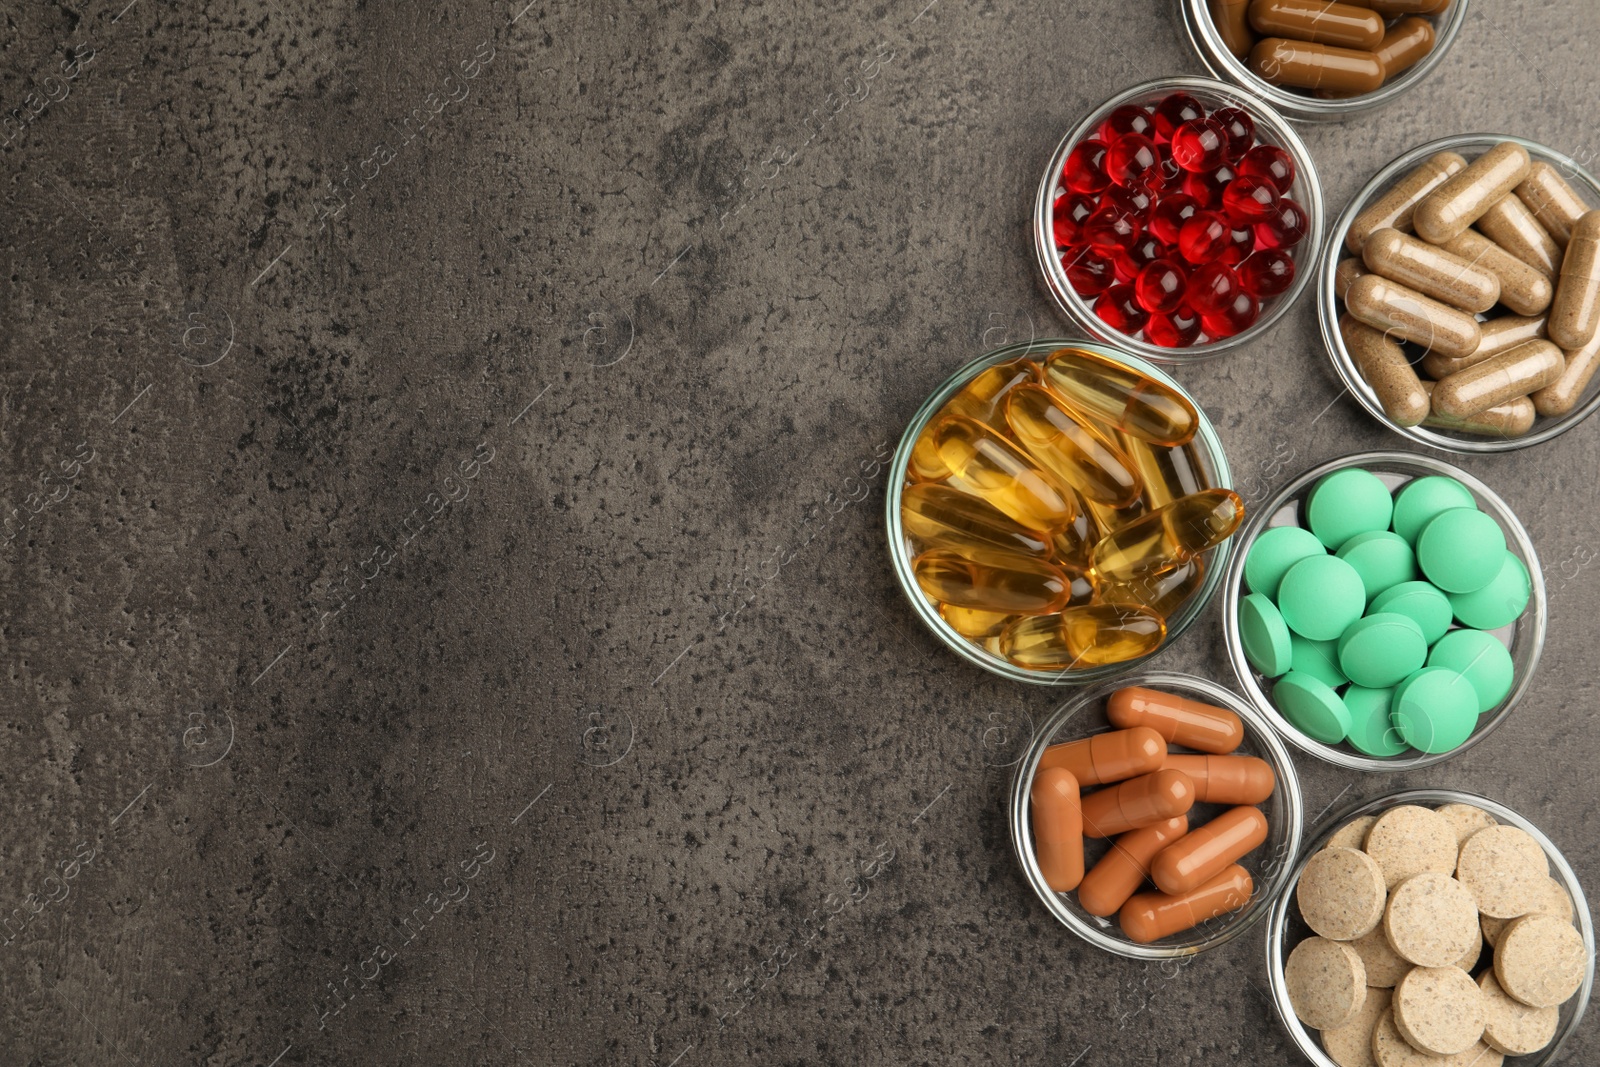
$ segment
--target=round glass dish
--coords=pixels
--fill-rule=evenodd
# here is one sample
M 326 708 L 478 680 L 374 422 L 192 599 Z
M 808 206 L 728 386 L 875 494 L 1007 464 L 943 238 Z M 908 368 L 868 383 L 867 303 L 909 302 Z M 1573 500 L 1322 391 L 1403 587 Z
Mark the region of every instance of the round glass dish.
M 1086 115 L 1062 140 L 1051 158 L 1036 195 L 1033 223 L 1034 250 L 1045 288 L 1067 319 L 1077 328 L 1152 362 L 1178 364 L 1219 356 L 1250 342 L 1268 330 L 1304 292 L 1313 273 L 1324 224 L 1324 202 L 1312 155 L 1292 128 L 1264 101 L 1239 88 L 1205 78 L 1173 77 L 1140 84 L 1117 94 Z M 1264 302 L 1258 321 L 1239 334 L 1217 341 L 1181 348 L 1167 348 L 1117 332 L 1099 317 L 1070 284 L 1056 246 L 1053 224 L 1054 197 L 1068 156 L 1075 145 L 1094 134 L 1113 110 L 1124 105 L 1152 106 L 1166 96 L 1179 91 L 1191 94 L 1209 110 L 1231 106 L 1246 110 L 1256 122 L 1256 141 L 1280 148 L 1293 158 L 1297 176 L 1287 195 L 1304 208 L 1308 222 L 1306 237 L 1290 251 L 1295 265 L 1295 277 L 1287 291 Z
M 1234 693 L 1210 681 L 1178 673 L 1150 673 L 1085 690 L 1057 709 L 1041 726 L 1019 765 L 1011 794 L 1009 815 L 1013 847 L 1025 877 L 1051 914 L 1080 938 L 1113 954 L 1133 959 L 1156 960 L 1190 956 L 1232 941 L 1266 915 L 1271 904 L 1285 888 L 1303 836 L 1303 798 L 1291 755 L 1260 714 Z M 1075 893 L 1055 893 L 1046 883 L 1033 853 L 1029 794 L 1040 759 L 1048 746 L 1085 737 L 1111 728 L 1104 714 L 1104 702 L 1114 691 L 1127 686 L 1140 686 L 1173 693 L 1236 712 L 1245 724 L 1245 737 L 1237 754 L 1260 757 L 1272 766 L 1277 779 L 1274 793 L 1261 806 L 1270 827 L 1266 842 L 1240 862 L 1250 871 L 1255 884 L 1250 902 L 1242 909 L 1154 943 L 1140 944 L 1125 937 L 1114 918 L 1093 916 L 1080 907 Z M 1110 846 L 1086 839 L 1086 867 L 1091 867 Z M 1221 812 L 1222 805 L 1200 805 Z
M 1546 593 L 1536 551 L 1524 527 L 1507 505 L 1481 481 L 1449 463 L 1428 456 L 1401 452 L 1368 452 L 1343 457 L 1315 467 L 1292 480 L 1252 515 L 1235 537 L 1239 541 L 1224 582 L 1223 624 L 1226 651 L 1246 695 L 1290 744 L 1326 762 L 1357 771 L 1405 771 L 1442 763 L 1477 744 L 1509 716 L 1530 685 L 1543 648 L 1548 620 Z M 1482 511 L 1492 517 L 1505 533 L 1507 546 L 1527 566 L 1531 580 L 1530 605 L 1514 623 L 1491 632 L 1509 647 L 1515 674 L 1512 689 L 1499 706 L 1481 714 L 1470 737 L 1450 752 L 1381 758 L 1362 754 L 1346 744 L 1328 745 L 1308 737 L 1281 715 L 1263 685 L 1266 680 L 1245 658 L 1238 620 L 1239 602 L 1245 594 L 1243 571 L 1249 549 L 1264 530 L 1281 526 L 1303 526 L 1303 508 L 1309 490 L 1326 474 L 1353 467 L 1365 468 L 1386 483 L 1391 491 L 1420 476 L 1443 475 L 1456 479 L 1470 490 Z
M 1530 834 L 1545 850 L 1552 877 L 1562 885 L 1573 901 L 1578 927 L 1588 953 L 1589 966 L 1579 991 L 1561 1007 L 1556 1033 L 1549 1045 L 1533 1055 L 1506 1058 L 1504 1063 L 1518 1067 L 1536 1067 L 1555 1062 L 1563 1045 L 1576 1031 L 1586 1009 L 1594 978 L 1595 939 L 1589 908 L 1577 876 L 1555 845 L 1534 825 L 1512 809 L 1481 796 L 1449 789 L 1415 789 L 1391 793 L 1352 805 L 1309 832 L 1305 849 L 1291 867 L 1289 885 L 1275 903 L 1270 914 L 1266 943 L 1268 977 L 1274 1008 L 1282 1024 L 1306 1059 L 1320 1067 L 1339 1067 L 1322 1048 L 1317 1036 L 1297 1018 L 1287 994 L 1284 967 L 1292 947 L 1311 934 L 1293 907 L 1294 887 L 1309 858 L 1319 851 L 1338 828 L 1355 817 L 1376 814 L 1403 803 L 1432 807 L 1453 803 L 1471 804 L 1488 812 L 1503 824 L 1515 825 Z M 1440 1062 L 1456 1062 L 1443 1057 Z
M 981 372 L 998 363 L 1025 356 L 1041 362 L 1059 347 L 1079 348 L 1119 362 L 1176 390 L 1194 405 L 1199 417 L 1193 444 L 1195 457 L 1204 465 L 1208 485 L 1228 489 L 1233 481 L 1222 443 L 1207 415 L 1180 384 L 1158 367 L 1118 349 L 1090 341 L 1051 339 L 1015 344 L 986 353 L 959 369 L 930 395 L 913 416 L 892 459 L 886 491 L 886 523 L 889 551 L 897 581 L 920 619 L 956 654 L 981 668 L 1013 680 L 1046 685 L 1081 685 L 1123 674 L 1161 653 L 1193 623 L 1220 587 L 1236 534 L 1200 555 L 1206 569 L 1200 588 L 1166 622 L 1166 635 L 1160 647 L 1140 659 L 1064 672 L 1029 670 L 1013 664 L 955 631 L 921 590 L 912 571 L 913 554 L 901 521 L 901 497 L 908 483 L 908 463 L 917 438 L 946 402 Z
M 1436 140 L 1405 153 L 1385 166 L 1359 191 L 1333 225 L 1317 271 L 1317 302 L 1319 323 L 1325 346 L 1344 385 L 1369 413 L 1395 433 L 1429 447 L 1461 454 L 1507 452 L 1549 441 L 1584 421 L 1600 406 L 1600 374 L 1592 380 L 1572 412 L 1558 418 L 1539 417 L 1529 433 L 1512 438 L 1464 434 L 1421 426 L 1401 427 L 1387 416 L 1375 393 L 1355 365 L 1337 328 L 1343 305 L 1334 292 L 1335 275 L 1339 261 L 1350 255 L 1343 238 L 1354 219 L 1423 161 L 1439 152 L 1454 151 L 1470 160 L 1496 144 L 1509 141 L 1522 145 L 1534 160 L 1547 162 L 1558 170 L 1591 205 L 1600 205 L 1600 183 L 1572 158 L 1536 142 L 1510 135 L 1470 134 Z
M 1180 0 L 1184 26 L 1188 39 L 1204 65 L 1216 77 L 1241 85 L 1260 96 L 1289 119 L 1305 122 L 1337 122 L 1385 106 L 1429 76 L 1453 46 L 1466 22 L 1470 0 L 1454 0 L 1444 13 L 1433 20 L 1436 37 L 1433 51 L 1410 69 L 1373 92 L 1345 99 L 1324 99 L 1296 89 L 1271 85 L 1260 78 L 1224 44 L 1209 11 L 1208 0 Z

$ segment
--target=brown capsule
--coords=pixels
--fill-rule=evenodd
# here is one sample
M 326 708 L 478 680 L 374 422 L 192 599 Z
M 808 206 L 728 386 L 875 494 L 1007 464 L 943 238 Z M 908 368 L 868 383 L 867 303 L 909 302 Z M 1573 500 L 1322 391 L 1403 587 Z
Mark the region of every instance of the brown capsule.
M 1369 270 L 1390 280 L 1409 287 L 1429 297 L 1468 312 L 1485 312 L 1500 300 L 1501 285 L 1498 277 L 1447 250 L 1402 233 L 1392 228 L 1378 230 L 1369 235 L 1363 246 L 1362 258 Z
M 1164 766 L 1179 770 L 1189 776 L 1195 787 L 1196 802 L 1231 805 L 1254 805 L 1265 801 L 1275 790 L 1275 775 L 1271 765 L 1259 757 L 1180 754 L 1167 755 Z
M 1346 0 L 1354 5 L 1373 10 L 1386 19 L 1406 15 L 1437 15 L 1449 6 L 1450 0 Z
M 1372 92 L 1381 86 L 1384 77 L 1382 64 L 1372 52 L 1276 38 L 1262 39 L 1250 52 L 1249 64 L 1251 71 L 1270 84 L 1356 95 Z
M 1078 902 L 1088 913 L 1101 917 L 1111 916 L 1135 893 L 1148 875 L 1151 861 L 1163 848 L 1182 837 L 1188 832 L 1188 818 L 1181 815 L 1171 819 L 1119 835 L 1111 848 L 1084 877 L 1078 888 Z
M 1124 933 L 1136 943 L 1149 943 L 1195 927 L 1206 921 L 1243 908 L 1249 903 L 1253 890 L 1253 882 L 1248 871 L 1240 865 L 1233 865 L 1205 884 L 1188 893 L 1176 896 L 1151 892 L 1138 894 L 1130 898 L 1118 912 L 1119 923 Z
M 1530 159 L 1526 150 L 1514 142 L 1503 142 L 1486 151 L 1459 173 L 1453 176 L 1417 205 L 1412 219 L 1417 235 L 1432 243 L 1442 244 L 1472 225 L 1493 205 L 1504 197 L 1525 178 L 1530 166 Z
M 1562 374 L 1554 383 L 1532 394 L 1531 399 L 1537 412 L 1547 417 L 1561 417 L 1574 409 L 1600 365 L 1600 331 L 1589 342 L 1579 349 L 1566 352 L 1566 364 Z
M 1048 746 L 1040 758 L 1039 768 L 1059 767 L 1072 773 L 1081 786 L 1102 785 L 1121 781 L 1161 769 L 1167 757 L 1166 741 L 1157 733 L 1146 726 L 1100 733 L 1080 740 Z
M 1563 250 L 1521 201 L 1515 195 L 1507 195 L 1488 208 L 1476 222 L 1477 229 L 1511 255 L 1524 261 L 1550 278 L 1555 278 L 1563 261 Z
M 1473 229 L 1468 229 L 1442 246 L 1447 251 L 1494 275 L 1500 282 L 1499 301 L 1519 316 L 1537 316 L 1548 307 L 1553 295 L 1553 286 L 1550 278 L 1530 264 L 1506 251 L 1498 245 Z
M 1334 286 L 1336 296 L 1342 300 L 1346 298 L 1350 285 L 1358 278 L 1368 272 L 1360 258 L 1352 256 L 1340 260 L 1335 271 Z
M 1035 777 L 1030 793 L 1035 858 L 1047 884 L 1054 892 L 1067 892 L 1077 887 L 1084 875 L 1084 844 L 1079 785 L 1071 773 L 1058 767 L 1040 771 Z
M 1194 786 L 1181 772 L 1162 769 L 1094 792 L 1083 798 L 1081 805 L 1085 836 L 1100 838 L 1110 837 L 1187 813 L 1194 803 Z
M 1512 438 L 1527 433 L 1532 427 L 1536 419 L 1536 409 L 1532 400 L 1527 397 L 1521 397 L 1466 418 L 1455 418 L 1433 415 L 1423 422 L 1425 427 L 1491 437 Z
M 1431 22 L 1422 17 L 1409 17 L 1399 21 L 1389 29 L 1374 52 L 1384 67 L 1386 80 L 1391 80 L 1413 66 L 1432 51 L 1435 43 L 1435 31 Z
M 1482 337 L 1479 346 L 1469 356 L 1458 358 L 1447 358 L 1434 353 L 1427 353 L 1421 361 L 1422 370 L 1436 381 L 1516 347 L 1527 341 L 1546 337 L 1547 314 L 1535 317 L 1501 316 L 1483 322 L 1480 327 Z
M 1548 340 L 1532 340 L 1441 380 L 1432 392 L 1433 412 L 1444 417 L 1466 418 L 1533 392 L 1553 383 L 1564 369 L 1564 358 L 1560 349 Z
M 1581 216 L 1589 210 L 1587 205 L 1565 180 L 1554 166 L 1544 161 L 1535 161 L 1531 166 L 1527 177 L 1515 190 L 1516 194 L 1558 245 L 1565 249 L 1572 228 Z
M 1381 197 L 1357 216 L 1346 233 L 1345 240 L 1347 250 L 1358 255 L 1367 236 L 1378 229 L 1393 228 L 1406 232 L 1411 229 L 1413 213 L 1417 205 L 1436 189 L 1467 166 L 1465 159 L 1454 152 L 1441 152 L 1426 160 L 1392 187 Z
M 1258 807 L 1240 806 L 1232 808 L 1163 849 L 1151 863 L 1151 879 L 1163 893 L 1177 895 L 1193 891 L 1266 841 L 1268 821 Z
M 1173 694 L 1143 687 L 1126 687 L 1113 693 L 1107 702 L 1106 717 L 1116 726 L 1126 728 L 1143 725 L 1153 728 L 1170 743 L 1207 753 L 1225 755 L 1233 752 L 1244 739 L 1243 721 L 1234 712 Z
M 1353 281 L 1346 298 L 1346 307 L 1353 317 L 1387 335 L 1416 343 L 1433 351 L 1454 357 L 1469 355 L 1481 341 L 1481 329 L 1473 316 L 1432 299 L 1409 288 L 1387 280 L 1375 274 L 1369 274 Z
M 1251 0 L 1209 0 L 1208 6 L 1215 26 L 1224 44 L 1232 54 L 1241 59 L 1246 57 L 1258 38 L 1251 28 L 1248 15 Z
M 1250 23 L 1255 30 L 1265 36 L 1371 51 L 1376 50 L 1386 34 L 1384 20 L 1372 11 L 1348 4 L 1321 0 L 1253 0 L 1249 8 Z
M 1588 212 L 1577 221 L 1572 230 L 1552 305 L 1548 330 L 1550 339 L 1564 349 L 1577 350 L 1588 344 L 1600 326 L 1600 210 Z
M 1415 426 L 1427 416 L 1429 409 L 1428 396 L 1401 347 L 1380 331 L 1347 314 L 1340 317 L 1339 329 L 1347 350 L 1358 371 L 1372 388 L 1387 416 L 1397 425 L 1404 427 Z

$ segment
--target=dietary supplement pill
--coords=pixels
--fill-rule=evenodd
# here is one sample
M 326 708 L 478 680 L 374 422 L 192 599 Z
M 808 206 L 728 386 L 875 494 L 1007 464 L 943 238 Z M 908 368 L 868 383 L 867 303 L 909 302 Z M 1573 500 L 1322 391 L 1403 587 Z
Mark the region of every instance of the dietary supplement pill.
M 1516 347 L 1527 341 L 1546 337 L 1547 314 L 1532 317 L 1502 316 L 1483 322 L 1480 327 L 1481 339 L 1476 349 L 1467 357 L 1449 358 L 1432 352 L 1425 354 L 1421 362 L 1422 369 L 1436 381 Z M 1543 278 L 1530 268 L 1526 268 L 1536 276 Z
M 1335 295 L 1341 300 L 1346 298 L 1349 287 L 1355 279 L 1368 272 L 1363 263 L 1359 258 L 1353 256 L 1340 260 L 1336 268 L 1334 282 Z
M 1385 21 L 1372 11 L 1346 3 L 1330 3 L 1323 0 L 1254 0 L 1249 7 L 1249 21 L 1256 32 L 1269 37 L 1285 37 L 1297 40 L 1371 52 L 1378 48 L 1385 36 Z
M 1595 337 L 1579 349 L 1565 353 L 1565 365 L 1561 375 L 1551 384 L 1533 393 L 1530 399 L 1538 413 L 1547 417 L 1558 417 L 1569 413 L 1576 408 L 1600 364 L 1600 330 Z
M 1165 766 L 1182 772 L 1189 777 L 1194 787 L 1196 802 L 1231 805 L 1251 805 L 1263 803 L 1275 789 L 1275 775 L 1270 764 L 1258 757 L 1205 755 L 1174 753 L 1167 756 Z
M 1526 433 L 1534 426 L 1536 411 L 1533 401 L 1525 396 L 1466 417 L 1452 417 L 1433 413 L 1422 423 L 1426 427 L 1497 437 L 1512 438 Z M 1423 382 L 1424 388 L 1430 391 L 1435 383 Z
M 1549 277 L 1554 277 L 1559 270 L 1563 257 L 1562 249 L 1516 196 L 1508 195 L 1490 205 L 1476 221 L 1476 228 L 1513 256 L 1523 260 Z
M 1481 155 L 1464 169 L 1450 178 L 1418 204 L 1413 216 L 1413 224 L 1419 237 L 1436 244 L 1442 244 L 1474 224 L 1490 207 L 1503 198 L 1525 179 L 1531 164 L 1527 151 L 1515 142 L 1502 142 Z
M 1100 540 L 1092 554 L 1094 569 L 1107 580 L 1121 582 L 1137 580 L 1170 567 L 1174 561 L 1184 561 L 1207 550 L 1230 536 L 1242 521 L 1244 512 L 1242 500 L 1229 489 L 1208 489 L 1176 500 L 1135 521 L 1124 524 Z
M 1046 558 L 1052 549 L 1048 535 L 1021 525 L 980 498 L 940 484 L 922 483 L 908 487 L 902 497 L 902 525 L 906 533 L 930 549 L 948 549 L 978 562 L 1009 558 L 1016 554 Z
M 1107 702 L 1106 713 L 1111 724 L 1124 728 L 1147 726 L 1154 729 L 1170 743 L 1209 754 L 1224 755 L 1234 752 L 1244 738 L 1243 722 L 1234 712 L 1180 696 L 1144 687 L 1125 687 L 1114 692 Z
M 1337 552 L 1350 538 L 1362 533 L 1387 530 L 1393 514 L 1393 501 L 1387 486 L 1374 474 L 1361 468 L 1346 468 L 1323 476 L 1311 490 L 1306 509 L 1309 529 L 1329 550 Z
M 1499 300 L 1519 316 L 1535 316 L 1546 310 L 1553 295 L 1553 286 L 1550 278 L 1543 272 L 1524 260 L 1512 254 L 1475 230 L 1468 229 L 1446 243 L 1444 250 L 1494 275 L 1500 282 Z
M 1248 871 L 1242 866 L 1234 865 L 1193 891 L 1177 896 L 1159 893 L 1139 893 L 1128 900 L 1118 912 L 1120 926 L 1126 935 L 1136 943 L 1149 943 L 1195 927 L 1208 920 L 1241 909 L 1249 903 L 1253 890 L 1253 881 Z
M 1250 545 L 1246 558 L 1244 573 L 1245 581 L 1251 591 L 1275 599 L 1284 574 L 1296 563 L 1305 558 L 1325 554 L 1327 548 L 1310 531 L 1298 526 L 1276 526 L 1262 531 Z
M 1552 304 L 1548 330 L 1551 341 L 1565 349 L 1578 351 L 1593 340 L 1600 326 L 1600 211 L 1590 211 L 1574 224 L 1560 271 L 1560 278 Z
M 1094 353 L 1079 349 L 1063 348 L 1052 354 L 1046 366 L 1047 384 L 1073 408 L 1149 443 L 1174 447 L 1189 443 L 1198 427 L 1198 416 L 1192 404 L 1170 387 Z
M 1481 341 L 1481 329 L 1473 316 L 1374 274 L 1368 274 L 1357 279 L 1351 284 L 1346 300 L 1347 309 L 1352 316 L 1382 332 L 1420 345 L 1446 356 L 1459 358 L 1470 355 Z
M 1109 436 L 1078 420 L 1043 387 L 1024 383 L 1011 390 L 1004 404 L 1006 420 L 1016 440 L 1041 467 L 1055 474 L 1084 498 L 1116 508 L 1126 507 L 1139 500 L 1144 488 L 1129 459 Z
M 1550 341 L 1536 339 L 1454 373 L 1437 383 L 1432 392 L 1431 402 L 1433 411 L 1441 415 L 1460 418 L 1468 417 L 1531 393 L 1554 383 L 1564 370 L 1565 361 L 1560 349 Z
M 1382 62 L 1371 52 L 1273 37 L 1261 40 L 1251 50 L 1249 64 L 1251 71 L 1270 84 L 1316 90 L 1322 89 L 1341 94 L 1358 95 L 1374 91 L 1382 85 L 1384 74 Z
M 1321 1030 L 1335 1029 L 1351 1021 L 1361 1011 L 1367 992 L 1365 968 L 1359 956 L 1348 944 L 1314 936 L 1305 939 L 1294 947 L 1284 965 L 1284 983 L 1296 1016 L 1308 1026 Z
M 1036 775 L 1030 794 L 1035 857 L 1048 885 L 1056 892 L 1067 892 L 1077 887 L 1084 874 L 1083 836 L 1078 783 L 1071 773 L 1059 768 L 1046 768 Z
M 961 415 L 944 415 L 934 423 L 934 445 L 948 472 L 949 485 L 982 499 L 1027 528 L 1044 531 L 1059 529 L 1072 519 L 1077 509 L 1072 491 L 1052 474 L 1042 471 L 1012 444 L 977 421 Z
M 1455 152 L 1441 152 L 1427 159 L 1369 207 L 1360 213 L 1352 223 L 1345 237 L 1346 247 L 1352 254 L 1359 255 L 1367 236 L 1377 230 L 1390 227 L 1406 232 L 1412 228 L 1413 213 L 1420 202 L 1452 177 L 1467 168 L 1466 160 Z
M 1148 727 L 1135 727 L 1130 729 L 1110 731 L 1079 740 L 1049 746 L 1041 756 L 1040 768 L 1058 767 L 1070 772 L 1081 786 L 1091 786 L 1117 782 L 1153 772 L 1162 768 L 1167 758 L 1167 746 L 1164 738 Z
M 1374 52 L 1383 66 L 1386 80 L 1391 80 L 1416 64 L 1433 50 L 1436 34 L 1432 23 L 1422 17 L 1408 17 L 1397 22 L 1388 30 Z
M 1209 0 L 1209 9 L 1216 27 L 1225 45 L 1232 54 L 1240 58 L 1247 56 L 1257 38 L 1250 25 L 1248 15 L 1251 0 Z
M 1105 917 L 1115 914 L 1138 889 L 1148 875 L 1151 861 L 1165 847 L 1188 833 L 1188 817 L 1180 816 L 1131 831 L 1116 837 L 1114 845 L 1084 877 L 1078 888 L 1078 902 L 1089 914 Z
M 1154 859 L 1151 866 L 1151 878 L 1163 893 L 1178 895 L 1193 891 L 1219 874 L 1265 841 L 1269 825 L 1262 812 L 1254 806 L 1236 806 L 1211 820 L 1165 848 Z
M 1421 424 L 1430 412 L 1429 396 L 1403 350 L 1383 332 L 1364 323 L 1349 314 L 1340 315 L 1339 329 L 1347 350 L 1359 373 L 1371 387 L 1385 413 L 1396 425 L 1407 427 Z
M 960 606 L 1019 614 L 1048 614 L 1064 608 L 1070 595 L 1070 582 L 1059 568 L 1042 559 L 1017 555 L 1003 561 L 997 553 L 990 562 L 981 564 L 948 550 L 937 549 L 922 553 L 913 560 L 913 573 L 923 592 L 935 600 Z
M 1194 786 L 1182 772 L 1163 769 L 1092 792 L 1083 799 L 1081 805 L 1085 834 L 1090 837 L 1109 837 L 1188 813 L 1194 802 Z
M 1245 655 L 1250 664 L 1267 677 L 1277 677 L 1289 671 L 1292 665 L 1293 637 L 1277 608 L 1268 597 L 1260 593 L 1251 593 L 1241 599 L 1238 620 L 1241 642 Z
M 1589 210 L 1588 206 L 1550 163 L 1536 160 L 1530 167 L 1527 177 L 1515 190 L 1517 196 L 1532 213 L 1541 225 L 1562 248 L 1566 248 L 1572 228 L 1581 216 Z
M 1458 309 L 1469 312 L 1485 312 L 1501 299 L 1501 284 L 1498 276 L 1445 249 L 1414 238 L 1391 228 L 1376 230 L 1365 240 L 1362 253 L 1363 261 L 1370 271 Z

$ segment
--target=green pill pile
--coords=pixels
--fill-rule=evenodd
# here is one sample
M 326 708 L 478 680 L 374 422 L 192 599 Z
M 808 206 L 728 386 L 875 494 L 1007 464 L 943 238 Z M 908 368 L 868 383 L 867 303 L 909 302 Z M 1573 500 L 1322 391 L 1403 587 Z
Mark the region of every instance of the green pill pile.
M 1244 654 L 1254 668 L 1273 682 L 1271 699 L 1285 718 L 1305 734 L 1328 745 L 1344 743 L 1369 756 L 1398 756 L 1412 749 L 1428 753 L 1446 753 L 1468 740 L 1480 716 L 1498 707 L 1511 691 L 1515 672 L 1508 646 L 1490 632 L 1514 623 L 1527 610 L 1532 580 L 1523 562 L 1508 549 L 1500 524 L 1479 509 L 1471 492 L 1458 480 L 1440 475 L 1412 479 L 1392 494 L 1384 482 L 1366 469 L 1348 468 L 1323 477 L 1312 489 L 1303 507 L 1306 526 L 1276 526 L 1263 531 L 1247 551 L 1238 623 Z

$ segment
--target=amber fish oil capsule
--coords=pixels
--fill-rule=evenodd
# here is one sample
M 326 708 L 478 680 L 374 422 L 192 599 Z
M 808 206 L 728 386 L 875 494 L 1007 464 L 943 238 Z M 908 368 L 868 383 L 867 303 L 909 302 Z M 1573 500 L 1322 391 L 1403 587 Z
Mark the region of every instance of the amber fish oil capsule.
M 1374 231 L 1385 228 L 1394 228 L 1405 232 L 1411 230 L 1414 211 L 1419 203 L 1453 176 L 1467 167 L 1464 157 L 1452 152 L 1441 152 L 1431 157 L 1402 179 L 1381 198 L 1356 217 L 1346 234 L 1346 247 L 1351 253 L 1359 255 L 1366 237 Z
M 1163 618 L 1140 605 L 1093 603 L 1070 606 L 1057 615 L 1043 615 L 1019 618 L 1005 628 L 998 639 L 998 653 L 1017 666 L 1035 670 L 1063 671 L 1131 661 L 1158 650 L 1166 632 Z
M 1113 846 L 1084 877 L 1078 887 L 1078 903 L 1090 914 L 1104 918 L 1116 913 L 1139 888 L 1149 873 L 1150 863 L 1161 850 L 1188 833 L 1188 817 L 1180 816 L 1118 835 Z
M 1525 179 L 1531 164 L 1527 150 L 1513 142 L 1502 142 L 1484 153 L 1438 188 L 1417 206 L 1413 216 L 1413 224 L 1418 235 L 1431 243 L 1442 244 L 1474 224 L 1490 207 L 1503 198 Z
M 1071 491 L 1053 475 L 1040 470 L 1013 445 L 980 423 L 960 415 L 943 415 L 934 424 L 934 442 L 940 458 L 949 470 L 948 483 L 962 491 L 981 498 L 1027 528 L 1045 531 L 1057 530 L 1072 519 L 1076 506 Z
M 1260 40 L 1251 51 L 1249 65 L 1253 73 L 1269 83 L 1313 90 L 1323 90 L 1342 95 L 1360 95 L 1380 88 L 1384 78 L 1383 64 L 1372 52 L 1274 37 Z
M 1432 298 L 1467 312 L 1486 312 L 1501 299 L 1501 283 L 1497 276 L 1446 250 L 1389 228 L 1372 232 L 1363 245 L 1363 261 L 1369 270 L 1390 280 L 1407 286 Z
M 1587 345 L 1600 327 L 1600 211 L 1589 211 L 1573 226 L 1552 306 L 1548 328 L 1550 339 L 1564 349 L 1577 350 Z
M 1096 546 L 1092 557 L 1094 569 L 1109 582 L 1129 582 L 1163 571 L 1208 549 L 1230 536 L 1242 521 L 1244 513 L 1243 501 L 1229 489 L 1207 489 L 1176 500 L 1106 535 Z
M 1347 309 L 1353 317 L 1386 334 L 1419 344 L 1443 355 L 1456 358 L 1470 355 L 1481 341 L 1481 329 L 1473 316 L 1375 274 L 1368 274 L 1352 282 L 1346 300 Z
M 1140 499 L 1143 487 L 1130 459 L 1103 433 L 1079 421 L 1044 388 L 1033 385 L 1021 385 L 1012 390 L 1005 402 L 1005 417 L 1016 440 L 1028 454 L 1075 489 L 1081 497 L 1116 508 L 1127 506 Z
M 1007 562 L 1007 567 L 976 563 L 948 550 L 937 549 L 922 553 L 913 560 L 912 571 L 922 591 L 933 600 L 961 607 L 1015 614 L 1050 614 L 1065 608 L 1070 595 L 1071 581 L 1059 568 L 1044 560 L 1017 555 Z
M 901 523 L 906 534 L 921 543 L 922 547 L 948 549 L 980 562 L 999 554 L 1002 560 L 1016 554 L 1046 558 L 1053 551 L 1049 534 L 1025 527 L 981 499 L 945 485 L 923 483 L 907 487 L 901 498 Z
M 1125 432 L 1153 444 L 1176 447 L 1190 442 L 1198 427 L 1198 415 L 1193 405 L 1174 389 L 1136 371 L 1083 349 L 1063 348 L 1052 354 L 1046 366 L 1047 384 L 1068 406 L 1117 430 Z

